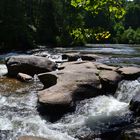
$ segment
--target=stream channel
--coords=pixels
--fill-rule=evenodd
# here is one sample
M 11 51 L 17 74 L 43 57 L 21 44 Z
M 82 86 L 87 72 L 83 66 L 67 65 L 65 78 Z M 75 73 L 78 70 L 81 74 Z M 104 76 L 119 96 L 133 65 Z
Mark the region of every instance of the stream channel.
M 62 118 L 55 122 L 50 122 L 42 117 L 37 110 L 37 92 L 43 88 L 43 86 L 35 75 L 34 80 L 32 83 L 24 83 L 12 78 L 8 78 L 5 76 L 1 76 L 0 79 L 0 140 L 17 140 L 17 138 L 21 136 L 26 135 L 38 136 L 46 138 L 49 140 L 99 140 L 109 139 L 103 136 L 106 135 L 112 135 L 112 138 L 114 133 L 118 132 L 125 126 L 131 123 L 135 119 L 132 113 L 129 109 L 129 103 L 132 98 L 136 93 L 138 91 L 140 91 L 140 81 L 139 79 L 132 81 L 121 81 L 116 92 L 114 96 L 108 95 L 104 95 L 93 98 L 87 99 L 77 102 L 77 106 L 75 111 L 70 113 L 65 114 Z M 32 50 L 25 52 L 12 52 L 0 55 L 0 71 L 1 73 L 6 71 L 4 63 L 4 59 L 9 56 L 23 54 L 35 54 L 33 53 L 43 54 L 48 53 L 56 56 L 52 59 L 61 59 L 60 54 L 68 52 L 79 52 L 91 54 L 95 54 L 104 56 L 104 58 L 97 61 L 110 65 L 121 66 L 135 66 L 140 67 L 140 45 L 95 45 L 89 44 L 85 47 L 65 48 L 56 48 L 54 49 L 41 47 L 40 49 Z

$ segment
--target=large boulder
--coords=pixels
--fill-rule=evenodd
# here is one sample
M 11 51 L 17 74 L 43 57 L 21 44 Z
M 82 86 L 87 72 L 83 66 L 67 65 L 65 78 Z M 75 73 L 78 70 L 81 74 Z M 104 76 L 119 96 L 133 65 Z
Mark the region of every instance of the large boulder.
M 50 109 L 52 110 L 52 107 L 58 110 L 59 105 L 62 109 L 71 107 L 75 101 L 76 100 L 80 100 L 82 99 L 96 96 L 100 94 L 101 86 L 99 78 L 96 76 L 95 72 L 97 72 L 97 70 L 93 63 L 91 62 L 79 62 L 75 63 L 64 64 L 67 65 L 65 69 L 60 71 L 53 72 L 45 74 L 46 79 L 50 74 L 58 77 L 57 82 L 56 84 L 51 87 L 41 91 L 38 93 L 39 101 L 40 103 L 45 105 L 47 108 L 47 106 L 51 107 Z M 57 78 L 54 78 L 54 84 L 56 79 Z M 49 85 L 44 85 L 47 86 Z
M 19 72 L 27 74 L 33 76 L 35 74 L 43 73 L 45 72 L 49 72 L 55 70 L 57 66 L 55 65 L 57 64 L 51 61 L 47 58 L 37 56 L 29 55 L 20 55 L 18 56 L 12 56 L 8 58 L 7 57 L 6 63 L 8 70 L 8 74 L 11 76 L 17 76 L 17 75 Z
M 140 68 L 136 67 L 122 67 L 124 68 L 120 68 L 116 70 L 117 72 L 124 76 L 124 79 L 131 79 L 132 80 L 137 78 L 140 77 Z

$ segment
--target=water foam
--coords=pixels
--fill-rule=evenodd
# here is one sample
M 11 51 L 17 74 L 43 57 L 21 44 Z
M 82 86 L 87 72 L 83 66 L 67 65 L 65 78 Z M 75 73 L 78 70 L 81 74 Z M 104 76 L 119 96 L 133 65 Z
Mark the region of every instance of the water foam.
M 118 86 L 118 88 L 115 94 L 115 98 L 116 96 L 117 100 L 122 101 L 128 103 L 129 103 L 134 96 L 139 92 L 140 92 L 140 82 L 137 80 L 131 81 L 127 81 L 123 80 L 125 81 L 121 81 Z

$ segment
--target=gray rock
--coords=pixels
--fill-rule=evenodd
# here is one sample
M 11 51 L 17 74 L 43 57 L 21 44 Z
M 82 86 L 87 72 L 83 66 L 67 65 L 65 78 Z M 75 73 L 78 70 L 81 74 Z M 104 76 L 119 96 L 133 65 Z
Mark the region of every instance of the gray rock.
M 56 72 L 51 72 L 51 74 L 58 77 L 57 82 L 55 85 L 47 89 L 43 90 L 38 93 L 39 102 L 42 104 L 44 104 L 47 106 L 51 105 L 52 106 L 59 106 L 57 105 L 68 107 L 72 105 L 75 100 L 83 99 L 91 97 L 94 97 L 100 94 L 101 86 L 99 78 L 96 76 L 95 72 L 97 72 L 97 70 L 93 63 L 91 62 L 85 62 L 77 63 L 79 62 L 75 63 L 70 63 L 65 64 L 66 68 L 63 70 Z M 46 73 L 45 77 L 47 75 Z M 53 78 L 55 79 L 54 81 L 57 79 Z
M 12 56 L 8 58 L 7 57 L 6 63 L 8 70 L 8 74 L 11 76 L 17 76 L 17 75 L 19 72 L 27 74 L 33 76 L 35 74 L 43 73 L 45 72 L 49 72 L 55 70 L 57 66 L 55 65 L 57 64 L 51 61 L 47 59 L 49 58 L 45 58 L 31 55 L 21 55 L 19 56 Z

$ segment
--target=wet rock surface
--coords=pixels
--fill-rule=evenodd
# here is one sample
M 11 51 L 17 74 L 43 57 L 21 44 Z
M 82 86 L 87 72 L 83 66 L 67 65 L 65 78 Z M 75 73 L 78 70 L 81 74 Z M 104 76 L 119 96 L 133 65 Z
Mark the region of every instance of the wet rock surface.
M 137 93 L 132 99 L 130 103 L 130 110 L 132 110 L 136 115 L 140 116 L 140 91 L 137 92 Z
M 125 140 L 123 139 L 128 140 L 140 140 L 140 119 L 138 119 L 137 122 L 134 123 L 130 125 L 123 130 L 121 134 L 121 140 Z
M 19 140 L 49 140 L 44 138 L 39 137 L 31 136 L 22 136 L 17 139 Z

